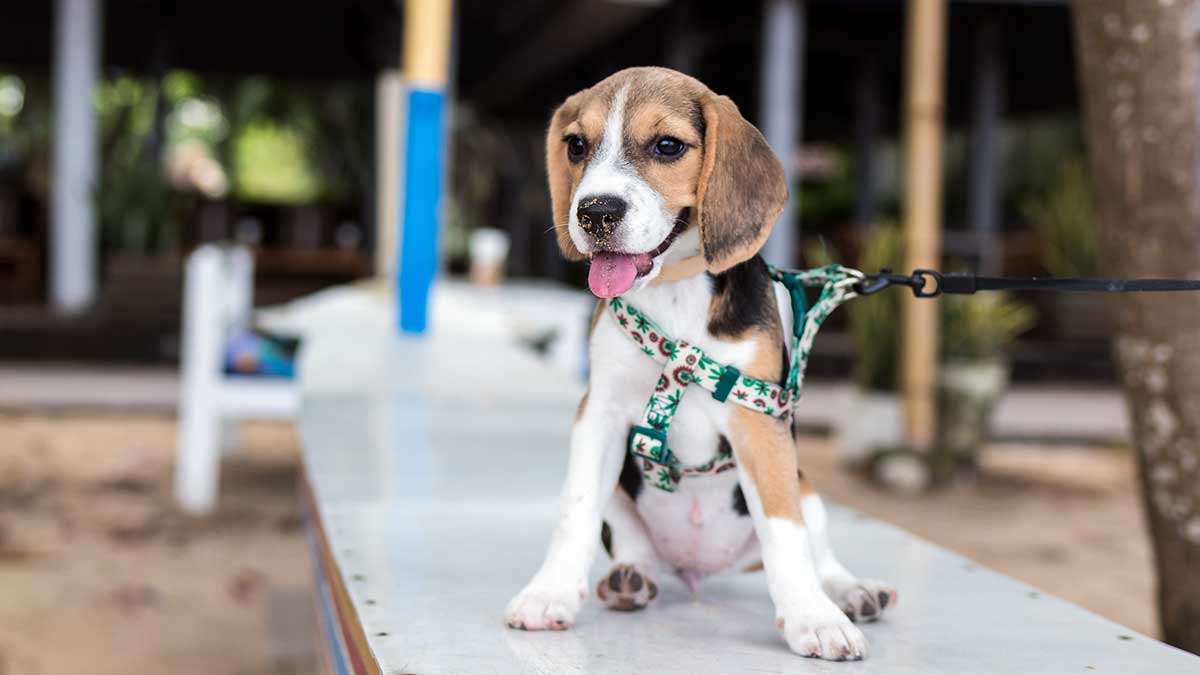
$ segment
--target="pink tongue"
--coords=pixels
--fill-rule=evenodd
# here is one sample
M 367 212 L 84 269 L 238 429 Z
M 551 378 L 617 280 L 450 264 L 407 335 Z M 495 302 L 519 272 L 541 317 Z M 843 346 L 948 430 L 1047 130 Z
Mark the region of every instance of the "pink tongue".
M 636 261 L 638 255 L 607 252 L 602 252 L 594 255 L 591 261 L 589 273 L 589 287 L 593 294 L 602 298 L 610 298 L 620 296 L 631 288 L 637 277 L 638 271 Z

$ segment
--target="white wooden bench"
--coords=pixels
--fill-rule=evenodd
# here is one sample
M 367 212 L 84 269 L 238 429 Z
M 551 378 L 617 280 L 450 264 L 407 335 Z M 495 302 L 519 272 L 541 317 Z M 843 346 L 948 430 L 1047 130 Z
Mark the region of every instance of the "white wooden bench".
M 506 341 L 448 334 L 436 324 L 428 342 L 410 342 L 390 337 L 388 298 L 377 295 L 375 312 L 345 315 L 346 323 L 307 337 L 299 368 L 303 399 L 299 422 L 307 487 L 312 548 L 318 568 L 322 625 L 330 673 L 809 673 L 1200 673 L 1200 659 L 988 570 L 893 527 L 835 506 L 831 512 L 833 541 L 845 563 L 865 576 L 887 578 L 899 588 L 900 601 L 884 620 L 864 626 L 872 651 L 865 662 L 834 664 L 802 659 L 789 653 L 773 625 L 773 609 L 761 574 L 734 574 L 706 581 L 695 597 L 673 579 L 664 580 L 661 597 L 645 612 L 615 613 L 588 602 L 571 631 L 527 634 L 503 626 L 504 605 L 540 564 L 553 524 L 566 458 L 569 428 L 582 387 Z M 337 367 L 307 359 L 341 352 L 349 335 L 376 350 Z M 607 569 L 602 558 L 593 569 L 593 581 Z M 521 381 L 519 396 L 508 386 Z

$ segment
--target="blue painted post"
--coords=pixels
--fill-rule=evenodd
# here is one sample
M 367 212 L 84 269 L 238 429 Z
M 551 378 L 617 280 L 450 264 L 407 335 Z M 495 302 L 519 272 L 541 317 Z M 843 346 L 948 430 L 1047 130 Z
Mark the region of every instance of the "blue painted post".
M 448 73 L 452 0 L 408 0 L 405 4 L 404 67 L 408 106 L 404 182 L 404 205 L 398 256 L 398 293 L 400 330 L 404 333 L 423 334 L 427 325 L 429 292 L 439 266 L 439 236 L 441 220 L 441 187 L 444 157 L 443 140 L 444 97 Z

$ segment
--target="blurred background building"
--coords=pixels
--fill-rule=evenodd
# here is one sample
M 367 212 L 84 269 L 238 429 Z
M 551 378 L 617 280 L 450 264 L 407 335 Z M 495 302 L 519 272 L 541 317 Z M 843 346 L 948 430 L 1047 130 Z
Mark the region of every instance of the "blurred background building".
M 17 0 L 0 11 L 0 358 L 171 360 L 177 355 L 182 256 L 201 242 L 233 239 L 256 247 L 258 302 L 274 302 L 373 273 L 381 223 L 397 218 L 402 14 L 392 0 L 197 2 L 65 0 L 53 3 Z M 826 0 L 711 3 L 662 0 L 466 1 L 457 6 L 443 259 L 451 273 L 464 270 L 469 232 L 493 226 L 511 233 L 510 275 L 580 281 L 581 271 L 562 263 L 553 242 L 543 175 L 543 132 L 549 113 L 566 95 L 623 67 L 658 63 L 691 73 L 731 98 L 764 130 L 789 168 L 796 198 L 767 257 L 797 264 L 823 254 L 855 263 L 875 226 L 896 219 L 902 178 L 899 145 L 904 58 L 904 3 L 886 0 Z M 949 3 L 944 152 L 944 249 L 951 264 L 1014 274 L 1087 273 L 1092 265 L 1069 14 L 1065 1 L 962 1 Z M 1104 324 L 1089 299 L 1041 299 L 1043 319 L 1013 350 L 1019 376 L 1107 377 L 1110 371 Z M 846 340 L 830 339 L 816 364 L 828 374 L 848 370 Z M 56 96 L 55 91 L 95 80 L 94 98 Z

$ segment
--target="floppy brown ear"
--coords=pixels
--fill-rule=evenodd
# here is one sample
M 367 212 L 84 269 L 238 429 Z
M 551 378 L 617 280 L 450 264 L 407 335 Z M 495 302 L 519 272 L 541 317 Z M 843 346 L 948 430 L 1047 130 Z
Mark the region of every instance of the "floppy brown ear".
M 702 252 L 710 272 L 719 273 L 754 256 L 765 242 L 788 197 L 788 190 L 782 166 L 759 131 L 742 117 L 735 104 L 728 97 L 709 95 L 700 102 L 705 123 L 704 154 L 697 190 L 697 211 Z
M 558 243 L 564 257 L 573 261 L 583 260 L 587 257 L 581 253 L 570 238 L 568 228 L 570 203 L 572 199 L 572 178 L 569 170 L 564 143 L 562 139 L 563 131 L 568 119 L 578 112 L 578 94 L 567 99 L 556 111 L 551 120 L 547 134 L 546 144 L 548 181 L 551 195 L 552 215 Z

